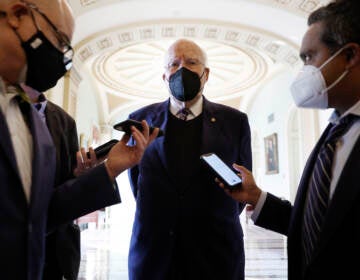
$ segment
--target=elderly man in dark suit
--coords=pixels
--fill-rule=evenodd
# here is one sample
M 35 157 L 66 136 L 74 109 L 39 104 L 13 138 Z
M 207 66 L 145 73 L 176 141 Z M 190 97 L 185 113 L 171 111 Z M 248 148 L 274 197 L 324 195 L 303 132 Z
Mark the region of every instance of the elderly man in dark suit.
M 329 108 L 335 109 L 330 119 L 330 123 L 320 138 L 309 158 L 302 176 L 293 207 L 288 201 L 282 200 L 269 193 L 265 193 L 258 188 L 250 172 L 242 166 L 234 165 L 240 171 L 244 185 L 237 191 L 227 193 L 237 200 L 255 206 L 253 217 L 257 225 L 288 235 L 288 280 L 319 279 L 359 279 L 359 262 L 357 257 L 360 247 L 360 103 L 360 2 L 356 0 L 335 1 L 311 13 L 308 20 L 309 27 L 303 38 L 300 55 L 305 64 L 303 69 L 292 85 L 291 90 L 296 104 L 301 107 L 322 109 Z
M 18 0 L 1 0 L 0 5 L 0 166 L 0 239 L 1 279 L 16 279 L 41 280 L 43 271 L 46 233 L 60 225 L 92 211 L 120 202 L 115 177 L 123 171 L 139 162 L 147 145 L 157 134 L 157 129 L 150 137 L 148 125 L 143 121 L 143 134 L 134 127 L 131 134 L 136 140 L 136 145 L 132 147 L 127 146 L 128 137 L 124 137 L 110 152 L 107 161 L 74 180 L 69 180 L 54 189 L 56 162 L 56 151 L 49 132 L 36 111 L 27 100 L 25 95 L 17 84 L 24 83 L 43 92 L 55 85 L 58 79 L 62 77 L 71 65 L 73 51 L 69 41 L 73 32 L 74 22 L 68 2 L 64 0 L 34 0 L 30 1 Z
M 132 189 L 136 198 L 136 211 L 129 256 L 129 280 L 170 279 L 214 279 L 235 280 L 244 279 L 244 253 L 243 234 L 239 218 L 244 205 L 235 203 L 218 188 L 206 167 L 201 165 L 200 156 L 205 153 L 214 152 L 228 164 L 239 162 L 251 169 L 250 131 L 247 116 L 238 110 L 208 101 L 202 94 L 210 72 L 204 51 L 192 41 L 181 39 L 172 44 L 167 53 L 163 78 L 170 91 L 170 98 L 164 102 L 150 105 L 131 114 L 130 118 L 147 120 L 149 124 L 160 127 L 165 131 L 164 137 L 159 137 L 148 149 L 141 163 L 129 171 Z

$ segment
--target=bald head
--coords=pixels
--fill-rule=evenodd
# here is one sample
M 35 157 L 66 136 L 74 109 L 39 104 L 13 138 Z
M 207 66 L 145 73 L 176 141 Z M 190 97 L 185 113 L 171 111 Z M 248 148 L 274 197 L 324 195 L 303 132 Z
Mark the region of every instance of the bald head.
M 177 53 L 190 53 L 195 57 L 206 67 L 207 67 L 207 56 L 203 49 L 193 41 L 186 39 L 178 39 L 169 47 L 167 52 L 165 56 L 165 65 L 166 67 L 173 58 L 173 55 Z

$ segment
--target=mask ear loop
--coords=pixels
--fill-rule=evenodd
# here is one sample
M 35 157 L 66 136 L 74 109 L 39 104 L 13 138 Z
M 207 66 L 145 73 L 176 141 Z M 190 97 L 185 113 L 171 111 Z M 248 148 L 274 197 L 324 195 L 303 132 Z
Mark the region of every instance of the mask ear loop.
M 326 92 L 330 90 L 335 86 L 348 74 L 349 70 L 347 68 L 331 85 L 322 91 L 322 93 Z
M 322 93 L 328 92 L 330 90 L 335 86 L 348 74 L 349 70 L 347 68 L 331 85 L 326 88 L 327 89 L 322 90 Z M 341 48 L 336 52 L 328 59 L 325 61 L 321 67 L 319 67 L 319 71 L 321 69 L 326 65 L 334 58 L 345 49 L 345 46 L 344 46 Z
M 205 68 L 204 70 L 200 77 L 199 76 L 200 82 L 201 84 L 201 80 L 205 73 Z M 205 84 L 204 85 L 203 87 L 200 87 L 199 92 L 202 92 L 204 88 Z
M 324 62 L 318 69 L 320 70 L 328 64 L 333 59 L 345 49 L 345 46 L 344 46 L 337 51 Z

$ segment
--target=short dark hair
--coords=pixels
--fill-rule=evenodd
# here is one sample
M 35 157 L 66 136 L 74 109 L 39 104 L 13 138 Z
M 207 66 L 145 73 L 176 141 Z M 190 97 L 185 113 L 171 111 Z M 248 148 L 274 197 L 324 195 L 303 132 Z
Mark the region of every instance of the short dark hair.
M 338 1 L 333 1 L 327 5 L 316 10 L 311 13 L 308 18 L 308 25 L 310 25 L 318 22 L 322 22 L 324 28 L 321 37 L 322 42 L 332 51 L 335 51 L 344 45 L 351 42 L 360 44 L 360 0 L 336 0 Z

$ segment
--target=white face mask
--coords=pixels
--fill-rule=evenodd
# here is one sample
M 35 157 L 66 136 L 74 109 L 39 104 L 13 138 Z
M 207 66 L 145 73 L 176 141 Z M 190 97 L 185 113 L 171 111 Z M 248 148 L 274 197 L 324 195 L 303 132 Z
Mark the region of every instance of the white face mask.
M 328 108 L 328 91 L 341 81 L 349 71 L 345 70 L 332 84 L 327 87 L 323 76 L 320 70 L 337 56 L 345 48 L 342 47 L 328 59 L 318 68 L 314 66 L 310 65 L 304 65 L 295 79 L 290 88 L 292 96 L 296 105 L 299 107 L 306 108 L 324 109 Z

